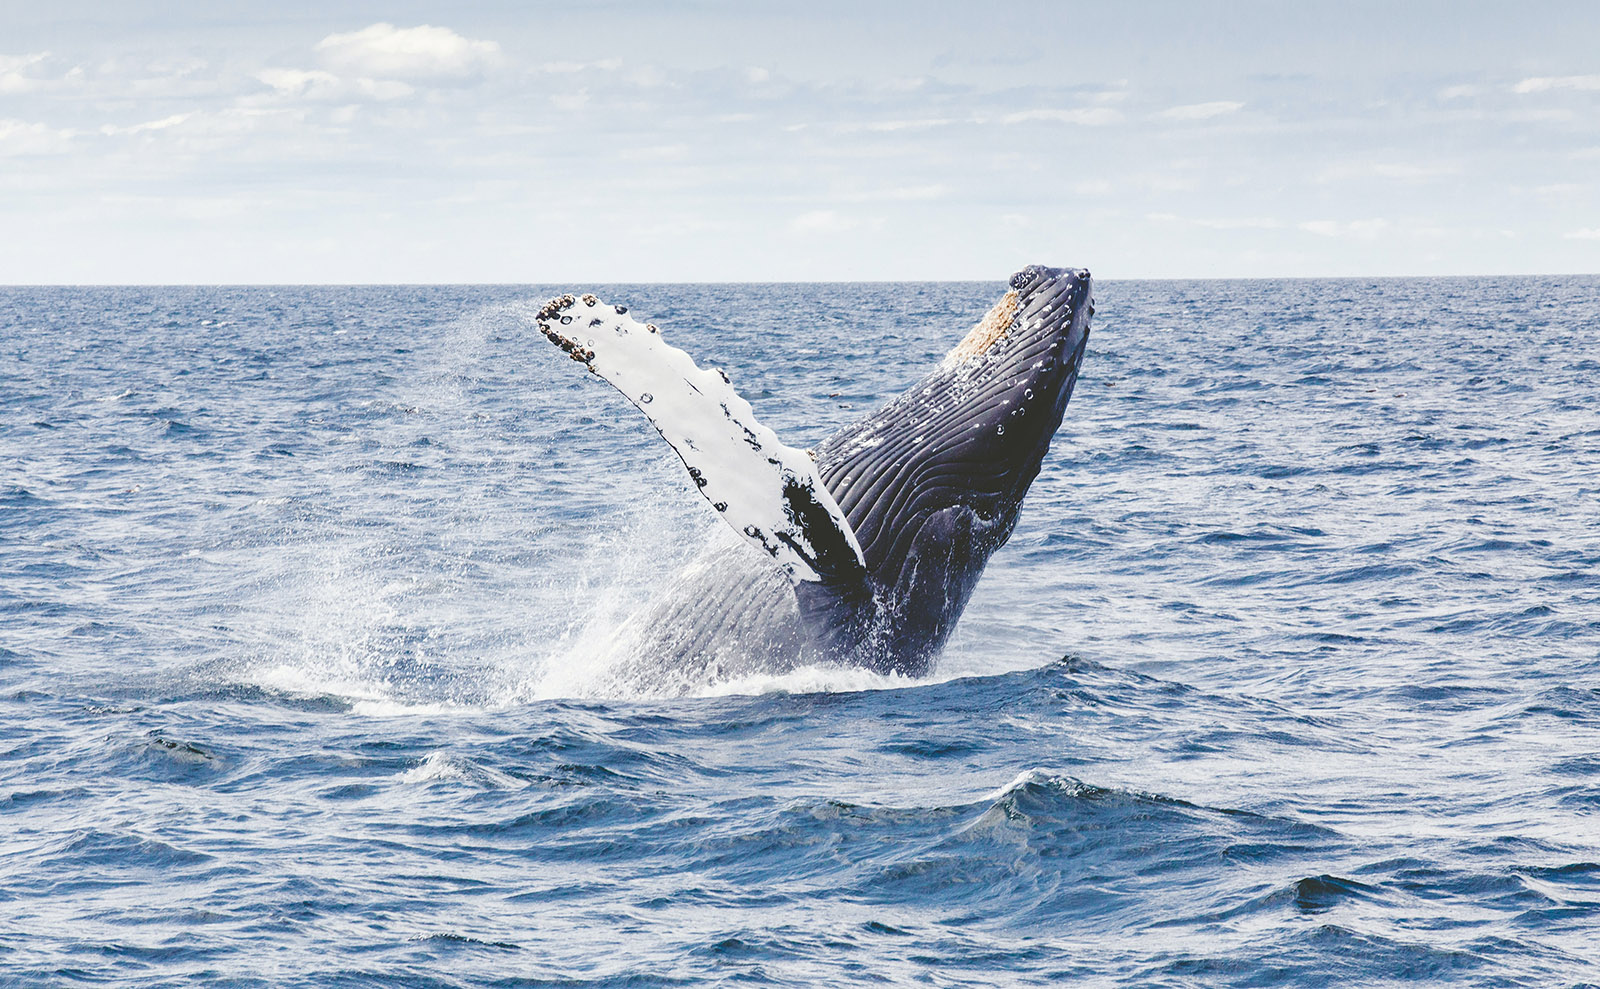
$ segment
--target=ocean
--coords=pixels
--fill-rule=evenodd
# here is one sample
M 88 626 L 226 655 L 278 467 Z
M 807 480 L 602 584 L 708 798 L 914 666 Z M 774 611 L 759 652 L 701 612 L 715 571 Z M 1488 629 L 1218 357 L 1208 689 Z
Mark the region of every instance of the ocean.
M 726 370 L 766 424 L 802 449 L 896 395 L 960 338 L 1002 289 L 997 283 L 551 286 L 0 288 L 0 984 L 11 986 L 652 986 L 705 985 L 1579 986 L 1600 981 L 1600 276 L 1532 278 L 1102 282 L 1082 376 L 1042 473 L 933 674 L 913 680 L 824 668 L 705 684 L 689 696 L 626 695 L 603 675 L 605 635 L 722 531 L 640 412 L 542 340 L 530 315 L 552 292 L 591 289 L 659 324 L 671 342 Z

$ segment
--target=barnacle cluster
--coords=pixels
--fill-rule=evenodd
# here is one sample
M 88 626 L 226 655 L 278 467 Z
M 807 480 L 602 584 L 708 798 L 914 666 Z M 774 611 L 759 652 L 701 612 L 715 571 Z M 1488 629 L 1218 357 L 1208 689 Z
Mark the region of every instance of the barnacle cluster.
M 595 358 L 595 351 L 575 338 L 561 331 L 560 327 L 573 325 L 575 314 L 569 311 L 581 304 L 592 309 L 602 304 L 595 295 L 586 293 L 578 298 L 569 293 L 547 300 L 539 310 L 536 317 L 537 326 L 544 336 L 575 360 L 588 364 Z M 617 321 L 614 327 L 618 335 L 625 335 L 630 325 L 637 326 L 630 320 Z M 626 306 L 616 305 L 611 307 L 618 316 L 625 316 L 629 310 Z M 589 319 L 587 325 L 591 327 L 602 325 L 603 321 L 601 317 L 596 316 Z M 645 328 L 650 334 L 659 334 L 659 328 L 652 323 L 646 323 Z
M 545 337 L 577 361 L 585 363 L 592 361 L 595 355 L 593 350 L 585 347 L 576 340 L 560 332 L 556 327 L 570 325 L 574 317 L 566 312 L 576 306 L 579 300 L 569 293 L 549 300 L 541 308 L 536 317 L 538 327 Z M 583 302 L 588 306 L 594 306 L 598 300 L 592 295 L 584 295 Z

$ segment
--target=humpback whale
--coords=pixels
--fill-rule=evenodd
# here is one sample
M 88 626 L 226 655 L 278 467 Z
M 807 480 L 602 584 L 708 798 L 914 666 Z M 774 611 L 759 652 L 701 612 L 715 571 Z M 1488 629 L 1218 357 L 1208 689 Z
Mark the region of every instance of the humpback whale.
M 682 460 L 697 490 L 740 538 L 740 543 L 710 549 L 618 632 L 639 678 L 647 669 L 655 686 L 676 678 L 678 688 L 759 672 L 782 672 L 812 662 L 859 665 L 876 672 L 915 676 L 927 672 L 953 630 L 990 556 L 1005 543 L 1062 418 L 1083 358 L 1094 306 L 1089 271 L 1033 265 L 1013 275 L 1004 294 L 938 365 L 897 399 L 825 440 L 814 452 L 791 448 L 758 420 L 722 370 L 699 368 L 688 354 L 665 343 L 658 328 L 591 294 L 553 298 L 538 310 L 535 323 L 546 338 L 641 409 Z

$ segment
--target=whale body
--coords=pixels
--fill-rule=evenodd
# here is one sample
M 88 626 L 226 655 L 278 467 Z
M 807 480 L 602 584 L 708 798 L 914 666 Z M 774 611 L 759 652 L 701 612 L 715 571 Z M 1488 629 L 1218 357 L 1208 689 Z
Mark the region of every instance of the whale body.
M 592 295 L 554 298 L 539 310 L 536 323 L 547 338 L 634 401 L 678 453 L 700 493 L 741 538 L 740 543 L 711 549 L 618 631 L 635 678 L 667 690 L 760 672 L 782 672 L 807 663 L 853 664 L 876 673 L 925 674 L 954 629 L 989 558 L 1011 535 L 1022 501 L 1062 420 L 1084 353 L 1094 308 L 1088 270 L 1034 265 L 1012 275 L 1006 292 L 939 364 L 898 398 L 830 437 L 812 453 L 788 447 L 762 424 L 720 371 L 700 369 L 687 354 L 666 344 L 653 324 L 635 322 L 623 306 L 606 305 Z

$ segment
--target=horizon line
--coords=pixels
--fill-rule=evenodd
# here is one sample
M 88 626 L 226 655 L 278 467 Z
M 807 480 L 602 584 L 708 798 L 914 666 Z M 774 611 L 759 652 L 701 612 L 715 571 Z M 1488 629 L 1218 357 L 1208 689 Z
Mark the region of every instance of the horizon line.
M 709 286 L 744 285 L 938 284 L 989 284 L 1004 282 L 1006 278 L 956 278 L 910 279 L 876 278 L 840 279 L 594 280 L 566 278 L 543 281 L 271 281 L 249 282 L 219 281 L 171 282 L 0 282 L 0 289 L 47 288 L 265 288 L 288 287 L 536 287 L 568 284 L 583 285 L 702 285 Z M 1342 275 L 1132 276 L 1095 277 L 1096 282 L 1222 282 L 1245 281 L 1380 281 L 1502 278 L 1508 279 L 1600 276 L 1600 271 L 1566 271 L 1507 274 L 1503 273 Z

